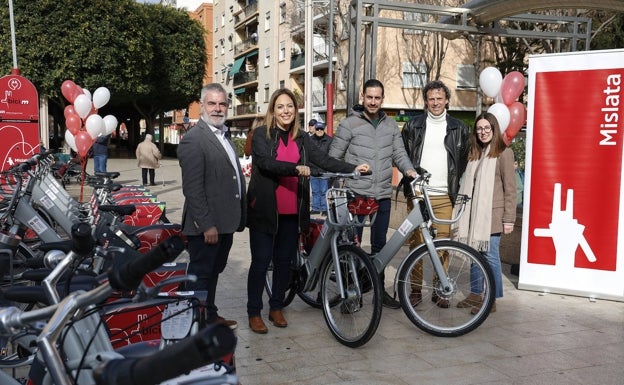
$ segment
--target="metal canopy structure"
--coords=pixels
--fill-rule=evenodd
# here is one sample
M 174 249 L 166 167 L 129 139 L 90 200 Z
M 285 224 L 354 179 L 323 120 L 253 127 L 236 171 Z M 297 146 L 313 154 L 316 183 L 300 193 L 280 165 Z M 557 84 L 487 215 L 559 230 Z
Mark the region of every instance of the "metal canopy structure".
M 570 40 L 570 50 L 576 51 L 580 41 L 585 50 L 589 48 L 591 29 L 591 19 L 580 17 L 571 17 L 530 14 L 521 14 L 521 12 L 559 8 L 608 9 L 624 12 L 624 0 L 595 0 L 591 2 L 584 0 L 474 0 L 467 3 L 462 7 L 450 7 L 381 0 L 353 0 L 350 4 L 350 29 L 347 96 L 347 109 L 357 103 L 361 70 L 360 58 L 364 57 L 363 70 L 363 79 L 376 78 L 376 67 L 378 28 L 383 27 L 419 30 L 443 33 L 446 38 L 452 39 L 468 35 L 491 35 L 514 38 L 526 38 L 560 40 Z M 545 23 L 566 25 L 566 32 L 554 32 L 516 29 L 508 27 L 520 23 Z M 381 11 L 395 11 L 431 15 L 436 22 L 429 22 L 382 17 Z

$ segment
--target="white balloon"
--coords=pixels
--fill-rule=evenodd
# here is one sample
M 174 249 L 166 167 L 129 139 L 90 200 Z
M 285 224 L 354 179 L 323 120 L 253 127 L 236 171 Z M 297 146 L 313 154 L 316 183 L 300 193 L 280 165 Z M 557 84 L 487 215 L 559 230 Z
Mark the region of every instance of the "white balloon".
M 88 89 L 84 88 L 83 87 L 83 92 L 89 99 L 90 100 L 92 99 L 92 95 L 91 93 Z
M 79 116 L 83 119 L 87 117 L 91 110 L 92 106 L 91 100 L 84 94 L 80 94 L 82 95 L 77 96 L 75 100 L 74 101 L 74 109 Z
M 93 114 L 88 117 L 85 123 L 86 131 L 88 132 L 92 139 L 96 139 L 100 134 L 104 134 L 104 124 L 103 120 L 101 116 L 97 114 Z
M 109 135 L 113 132 L 114 132 L 117 126 L 118 122 L 116 117 L 112 115 L 108 115 L 103 118 L 105 130 L 104 128 L 104 135 Z
M 65 133 L 65 141 L 73 151 L 77 152 L 78 151 L 76 146 L 75 139 L 74 135 L 68 130 L 66 130 Z
M 508 126 L 509 125 L 511 116 L 508 108 L 505 104 L 501 103 L 496 103 L 489 107 L 487 111 L 495 116 L 499 124 L 500 130 L 501 130 L 501 134 L 504 133 Z
M 499 92 L 502 84 L 503 78 L 501 72 L 497 68 L 493 67 L 486 67 L 481 73 L 479 79 L 479 84 L 482 91 L 488 96 L 494 98 Z
M 98 109 L 102 107 L 107 104 L 110 99 L 110 94 L 109 90 L 105 87 L 98 87 L 93 94 L 93 105 Z

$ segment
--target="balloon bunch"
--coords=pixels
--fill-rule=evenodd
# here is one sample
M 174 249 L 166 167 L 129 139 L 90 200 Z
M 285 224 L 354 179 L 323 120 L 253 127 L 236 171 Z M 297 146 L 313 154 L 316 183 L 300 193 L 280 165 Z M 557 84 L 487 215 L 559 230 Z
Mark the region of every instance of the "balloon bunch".
M 516 99 L 524 92 L 525 83 L 525 79 L 521 72 L 515 71 L 509 73 L 503 78 L 501 73 L 496 67 L 487 67 L 481 73 L 479 79 L 479 84 L 484 94 L 494 99 L 495 103 L 489 107 L 487 111 L 491 113 L 496 117 L 499 124 L 504 142 L 509 145 L 526 121 L 526 109 L 524 105 Z
M 103 135 L 108 135 L 114 132 L 118 123 L 117 119 L 112 115 L 108 115 L 103 118 L 98 114 L 98 109 L 107 104 L 110 98 L 110 91 L 105 87 L 100 87 L 95 90 L 92 96 L 88 90 L 76 85 L 72 80 L 65 80 L 61 86 L 61 91 L 64 97 L 71 103 L 65 107 L 64 114 L 66 121 L 65 141 L 70 147 L 82 157 L 85 158 L 89 150 L 98 136 Z

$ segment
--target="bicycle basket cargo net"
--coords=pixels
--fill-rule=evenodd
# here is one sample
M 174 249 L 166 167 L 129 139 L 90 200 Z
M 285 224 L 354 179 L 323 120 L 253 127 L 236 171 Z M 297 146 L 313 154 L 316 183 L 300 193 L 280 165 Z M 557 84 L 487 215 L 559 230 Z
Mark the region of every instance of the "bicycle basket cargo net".
M 378 211 L 379 205 L 376 199 L 371 197 L 359 196 L 351 196 L 348 201 L 348 209 L 352 214 L 357 215 L 370 215 L 375 213 Z

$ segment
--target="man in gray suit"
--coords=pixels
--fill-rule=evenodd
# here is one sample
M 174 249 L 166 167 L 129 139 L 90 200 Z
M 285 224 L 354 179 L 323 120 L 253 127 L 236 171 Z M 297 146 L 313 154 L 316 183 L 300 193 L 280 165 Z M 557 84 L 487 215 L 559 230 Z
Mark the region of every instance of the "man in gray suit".
M 246 218 L 246 189 L 244 176 L 235 150 L 230 140 L 226 135 L 227 128 L 224 124 L 227 116 L 228 102 L 225 89 L 219 83 L 211 83 L 202 88 L 200 100 L 201 104 L 201 119 L 183 138 L 178 147 L 178 158 L 182 173 L 182 184 L 185 200 L 182 216 L 183 233 L 187 236 L 190 259 L 188 274 L 195 274 L 198 278 L 197 282 L 185 285 L 187 289 L 207 291 L 206 305 L 208 322 L 218 322 L 225 323 L 233 329 L 237 326 L 236 321 L 225 319 L 219 315 L 215 299 L 218 276 L 225 268 L 233 241 L 233 233 L 244 229 Z

